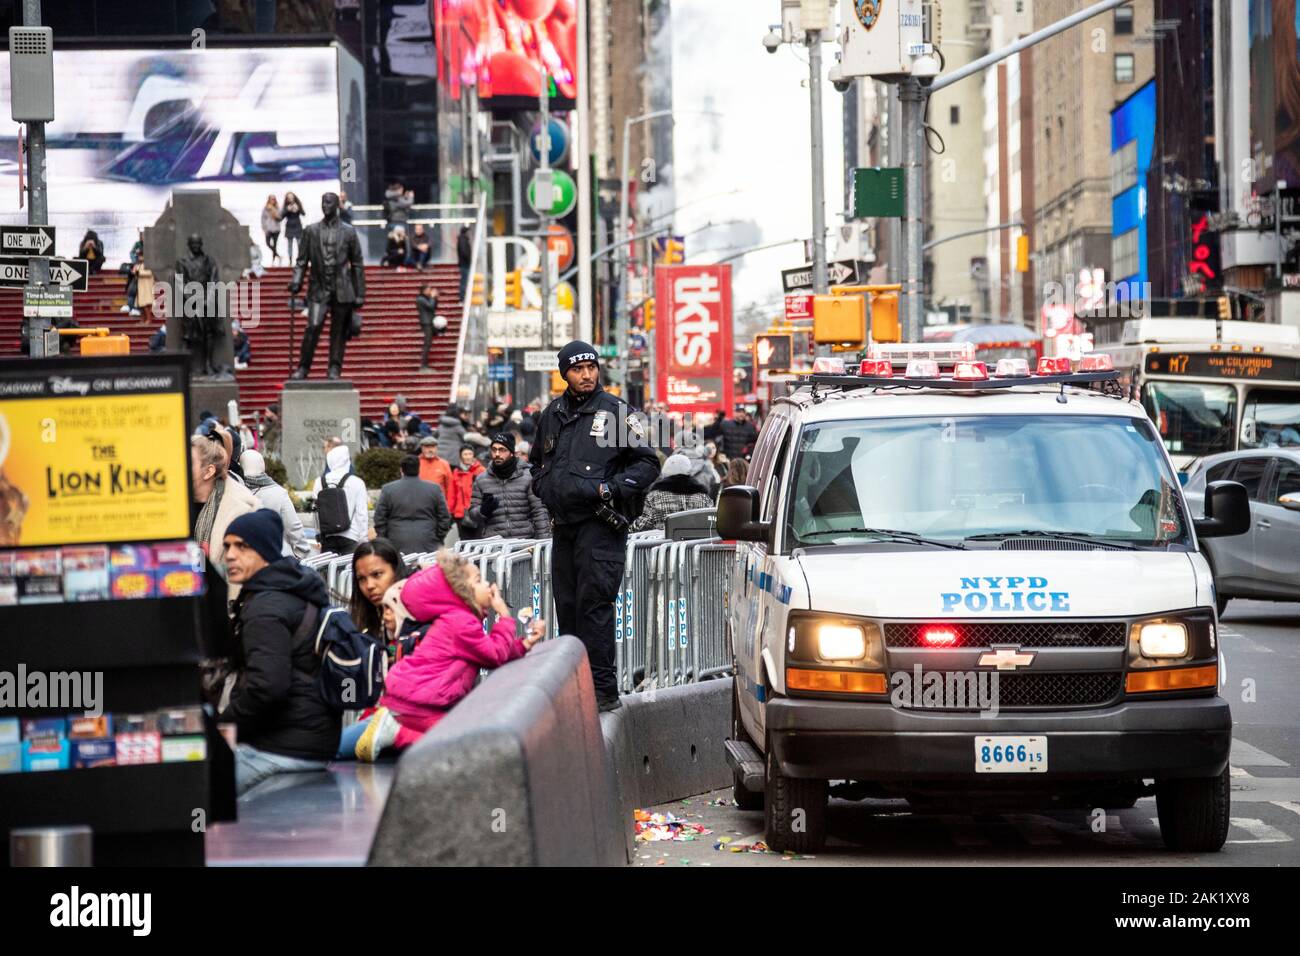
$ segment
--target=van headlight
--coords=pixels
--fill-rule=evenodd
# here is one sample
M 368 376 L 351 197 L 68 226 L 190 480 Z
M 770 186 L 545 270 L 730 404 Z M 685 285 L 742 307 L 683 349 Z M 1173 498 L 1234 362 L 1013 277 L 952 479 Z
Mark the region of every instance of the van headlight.
M 827 661 L 858 661 L 866 655 L 866 636 L 861 626 L 839 623 L 823 622 L 816 627 L 817 657 Z
M 1188 634 L 1186 626 L 1180 623 L 1154 623 L 1137 625 L 1138 646 L 1143 657 L 1150 658 L 1184 658 L 1188 652 Z

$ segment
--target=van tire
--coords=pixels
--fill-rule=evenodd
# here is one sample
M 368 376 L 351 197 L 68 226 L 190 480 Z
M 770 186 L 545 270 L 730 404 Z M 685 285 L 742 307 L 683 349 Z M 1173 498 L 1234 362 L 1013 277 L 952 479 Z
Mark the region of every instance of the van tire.
M 764 807 L 764 793 L 751 791 L 744 786 L 742 775 L 737 771 L 733 771 L 733 797 L 737 807 L 743 811 L 761 811 Z M 738 675 L 733 678 L 733 706 L 732 739 L 753 744 L 745 728 L 740 716 L 739 683 L 741 679 Z
M 766 772 L 765 839 L 769 848 L 777 851 L 806 853 L 819 851 L 825 844 L 826 814 L 829 783 L 825 780 L 794 779 L 781 775 L 777 769 L 773 749 L 769 742 L 765 759 Z
M 1230 803 L 1230 784 L 1229 771 L 1226 767 L 1221 774 L 1212 778 L 1177 779 L 1158 781 L 1156 797 L 1159 823 L 1163 841 L 1170 850 L 1186 852 L 1218 852 L 1225 843 L 1229 827 Z

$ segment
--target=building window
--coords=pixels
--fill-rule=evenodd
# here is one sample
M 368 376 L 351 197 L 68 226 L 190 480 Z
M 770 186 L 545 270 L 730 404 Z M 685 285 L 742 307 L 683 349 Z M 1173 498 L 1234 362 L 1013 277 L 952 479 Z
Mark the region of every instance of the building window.
M 1135 73 L 1134 56 L 1130 53 L 1116 53 L 1114 60 L 1114 79 L 1116 83 L 1133 83 Z
M 1134 228 L 1114 237 L 1112 241 L 1112 274 L 1116 282 L 1127 279 L 1138 274 L 1140 270 L 1139 260 L 1138 229 Z
M 957 125 L 959 122 L 960 111 L 959 106 L 954 105 L 950 107 L 950 125 Z
M 1111 196 L 1116 196 L 1137 184 L 1137 140 L 1131 140 L 1111 154 Z
M 1127 6 L 1122 6 L 1115 9 L 1114 24 L 1114 31 L 1115 35 L 1132 35 L 1134 31 L 1134 12 L 1132 8 Z

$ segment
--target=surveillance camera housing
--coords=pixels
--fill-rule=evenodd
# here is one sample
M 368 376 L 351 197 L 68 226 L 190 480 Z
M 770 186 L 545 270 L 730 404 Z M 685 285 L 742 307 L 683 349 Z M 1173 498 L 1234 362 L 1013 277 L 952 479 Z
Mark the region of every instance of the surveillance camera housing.
M 850 89 L 852 82 L 852 78 L 844 76 L 841 66 L 837 63 L 831 67 L 828 72 L 827 77 L 835 90 L 841 93 L 845 93 Z
M 768 33 L 763 39 L 763 44 L 768 53 L 775 54 L 784 41 L 779 29 L 773 28 Z

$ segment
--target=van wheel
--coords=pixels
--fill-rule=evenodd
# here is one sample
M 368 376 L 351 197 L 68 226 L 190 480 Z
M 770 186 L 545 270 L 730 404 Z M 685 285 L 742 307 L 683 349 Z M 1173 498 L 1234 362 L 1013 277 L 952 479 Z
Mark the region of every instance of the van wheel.
M 1229 828 L 1230 798 L 1229 771 L 1226 767 L 1218 777 L 1157 781 L 1156 795 L 1159 824 L 1164 843 L 1170 850 L 1197 852 L 1218 852 L 1224 845 Z
M 744 786 L 742 775 L 737 771 L 733 771 L 733 797 L 738 808 L 743 811 L 761 811 L 764 807 L 764 793 L 751 791 Z M 733 679 L 733 705 L 732 740 L 752 743 L 740 717 L 739 686 L 740 677 L 736 675 Z
M 773 749 L 769 743 L 765 757 L 766 771 L 765 837 L 767 845 L 773 850 L 805 853 L 818 851 L 824 846 L 828 792 L 828 781 L 798 779 L 782 776 L 777 769 Z

